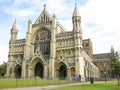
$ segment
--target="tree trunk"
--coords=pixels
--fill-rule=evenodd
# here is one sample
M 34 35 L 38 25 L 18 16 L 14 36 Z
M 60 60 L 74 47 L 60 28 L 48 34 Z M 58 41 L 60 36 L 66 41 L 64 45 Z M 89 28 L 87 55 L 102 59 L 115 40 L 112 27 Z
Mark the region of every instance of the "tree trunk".
M 120 75 L 118 73 L 118 79 L 117 77 L 118 81 L 118 86 L 120 86 Z

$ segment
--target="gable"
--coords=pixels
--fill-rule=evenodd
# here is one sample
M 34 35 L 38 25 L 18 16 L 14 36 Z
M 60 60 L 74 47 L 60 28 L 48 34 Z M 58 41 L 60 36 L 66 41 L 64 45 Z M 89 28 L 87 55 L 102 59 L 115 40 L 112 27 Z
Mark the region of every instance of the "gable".
M 44 9 L 36 21 L 35 24 L 46 22 L 52 21 L 52 16 L 48 13 L 49 12 L 45 10 L 47 9 Z

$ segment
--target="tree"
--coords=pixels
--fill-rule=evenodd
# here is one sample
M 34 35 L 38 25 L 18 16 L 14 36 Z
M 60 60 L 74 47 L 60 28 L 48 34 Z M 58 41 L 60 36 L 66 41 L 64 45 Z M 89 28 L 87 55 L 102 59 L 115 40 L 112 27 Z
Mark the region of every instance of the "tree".
M 6 73 L 7 63 L 6 62 L 2 62 L 4 63 L 0 65 L 0 76 L 4 76 Z
M 111 57 L 110 55 L 111 64 L 112 74 L 116 76 L 118 81 L 118 86 L 120 86 L 120 58 L 118 52 L 113 52 L 115 51 L 111 49 Z

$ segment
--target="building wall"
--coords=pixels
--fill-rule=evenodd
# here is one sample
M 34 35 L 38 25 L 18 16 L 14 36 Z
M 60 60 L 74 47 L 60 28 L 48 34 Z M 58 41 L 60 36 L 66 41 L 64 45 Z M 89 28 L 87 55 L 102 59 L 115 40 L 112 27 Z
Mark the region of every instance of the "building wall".
M 92 41 L 89 39 L 84 39 L 83 42 L 82 46 L 83 44 L 83 48 L 88 55 L 92 58 L 93 58 L 93 54 Z
M 110 53 L 104 53 L 100 54 L 94 54 L 93 59 L 94 57 L 93 62 L 99 69 L 99 71 L 101 79 L 110 78 L 112 77 L 111 72 L 111 68 L 110 57 Z
M 89 39 L 85 39 L 84 41 L 83 39 L 83 48 L 88 55 L 89 55 L 92 59 L 93 57 L 92 62 L 98 67 L 99 71 L 100 78 L 104 80 L 106 76 L 106 78 L 111 78 L 112 77 L 111 72 L 110 64 L 111 66 L 110 61 L 110 53 L 103 53 L 97 54 L 93 54 L 92 43 L 93 42 Z

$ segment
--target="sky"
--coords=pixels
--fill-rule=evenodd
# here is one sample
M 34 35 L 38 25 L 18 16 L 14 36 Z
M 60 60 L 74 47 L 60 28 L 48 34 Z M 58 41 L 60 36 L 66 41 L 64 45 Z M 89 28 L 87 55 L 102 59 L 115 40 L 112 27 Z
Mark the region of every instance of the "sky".
M 41 13 L 43 9 L 44 4 L 48 5 L 46 7 L 46 8 L 48 12 L 52 15 L 55 14 L 57 19 L 67 31 L 72 31 L 72 16 L 75 5 L 76 3 L 81 17 L 81 26 L 83 34 L 83 39 L 87 39 L 90 38 L 92 42 L 93 46 L 93 52 L 94 54 L 103 53 L 109 53 L 112 45 L 114 47 L 115 51 L 120 51 L 120 0 L 0 0 L 0 64 L 2 64 L 4 60 L 6 63 L 8 60 L 9 45 L 10 35 L 10 31 L 12 27 L 13 23 L 16 17 L 17 26 L 19 31 L 18 34 L 18 39 L 22 39 L 26 37 L 26 36 L 28 21 L 30 18 L 32 21 L 32 23 L 34 23 Z

